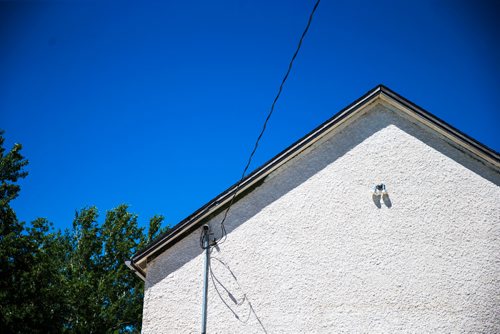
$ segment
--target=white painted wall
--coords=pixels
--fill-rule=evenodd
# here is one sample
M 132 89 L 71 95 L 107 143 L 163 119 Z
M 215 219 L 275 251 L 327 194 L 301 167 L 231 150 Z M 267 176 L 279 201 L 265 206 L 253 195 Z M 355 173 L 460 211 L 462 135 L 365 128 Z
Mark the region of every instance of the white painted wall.
M 227 224 L 229 235 L 226 242 L 212 252 L 213 281 L 209 290 L 208 333 L 387 333 L 402 332 L 425 333 L 500 333 L 500 178 L 498 172 L 459 150 L 433 132 L 414 124 L 393 111 L 389 105 L 376 104 L 371 111 L 336 133 L 332 133 L 312 148 L 273 173 L 262 185 L 232 207 Z M 149 264 L 144 305 L 143 333 L 196 333 L 200 331 L 203 258 L 199 245 L 199 229 Z M 380 181 L 387 183 L 390 201 L 375 203 L 369 188 Z M 220 216 L 211 222 L 217 232 Z

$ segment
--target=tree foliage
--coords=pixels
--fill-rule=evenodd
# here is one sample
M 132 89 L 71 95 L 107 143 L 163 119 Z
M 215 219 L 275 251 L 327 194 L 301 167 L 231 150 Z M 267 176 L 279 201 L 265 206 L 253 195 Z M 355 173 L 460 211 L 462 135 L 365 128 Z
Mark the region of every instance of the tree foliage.
M 126 205 L 121 205 L 107 212 L 103 222 L 99 224 L 99 213 L 96 207 L 88 207 L 76 212 L 72 227 L 64 231 L 55 231 L 48 219 L 40 218 L 28 224 L 19 221 L 10 203 L 20 192 L 18 180 L 27 176 L 25 169 L 28 162 L 21 154 L 21 145 L 17 144 L 7 153 L 3 147 L 3 132 L 0 132 L 0 332 L 11 333 L 134 333 L 140 331 L 142 312 L 143 284 L 124 264 L 136 251 L 165 230 L 161 228 L 163 216 L 151 217 L 148 231 L 139 226 L 137 215 L 130 213 Z

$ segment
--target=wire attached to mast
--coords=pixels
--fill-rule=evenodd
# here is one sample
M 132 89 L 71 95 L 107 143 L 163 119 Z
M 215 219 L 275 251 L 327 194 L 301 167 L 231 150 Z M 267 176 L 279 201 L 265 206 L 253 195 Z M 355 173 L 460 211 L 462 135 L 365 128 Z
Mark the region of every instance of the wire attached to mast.
M 222 244 L 227 239 L 227 235 L 224 223 L 232 206 L 247 172 L 249 167 L 256 152 L 260 141 L 267 127 L 267 124 L 275 110 L 275 106 L 280 97 L 284 86 L 288 78 L 296 58 L 301 48 L 304 39 L 308 31 L 317 8 L 321 0 L 317 0 L 309 16 L 309 18 L 305 28 L 301 36 L 296 49 L 289 63 L 288 68 L 282 80 L 277 93 L 273 101 L 260 133 L 256 140 L 255 144 L 244 169 L 234 191 L 228 206 L 224 213 L 223 217 L 220 223 L 221 229 L 221 237 L 217 240 L 214 239 L 212 243 L 208 247 L 218 244 Z M 200 245 L 204 250 L 203 240 L 206 235 L 202 232 L 200 236 Z

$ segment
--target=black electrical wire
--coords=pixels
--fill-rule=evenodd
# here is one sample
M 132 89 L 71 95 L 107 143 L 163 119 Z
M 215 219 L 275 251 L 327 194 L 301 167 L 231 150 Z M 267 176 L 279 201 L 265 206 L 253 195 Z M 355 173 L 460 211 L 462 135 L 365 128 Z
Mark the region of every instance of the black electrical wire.
M 230 202 L 225 212 L 220 224 L 221 228 L 221 236 L 218 240 L 214 240 L 211 245 L 223 243 L 227 237 L 226 229 L 224 224 L 240 188 L 243 180 L 246 174 L 258 147 L 260 141 L 267 127 L 267 124 L 271 117 L 275 109 L 275 106 L 280 97 L 281 93 L 291 71 L 294 62 L 299 52 L 305 37 L 308 31 L 317 8 L 321 0 L 317 0 L 309 16 L 309 18 L 305 28 L 301 36 L 296 49 L 289 63 L 288 68 L 282 80 L 277 93 L 273 101 L 268 114 L 265 120 L 261 131 L 255 143 L 246 165 L 237 184 L 237 185 Z M 205 234 L 203 231 L 199 241 L 202 248 L 206 248 L 203 245 L 203 241 Z

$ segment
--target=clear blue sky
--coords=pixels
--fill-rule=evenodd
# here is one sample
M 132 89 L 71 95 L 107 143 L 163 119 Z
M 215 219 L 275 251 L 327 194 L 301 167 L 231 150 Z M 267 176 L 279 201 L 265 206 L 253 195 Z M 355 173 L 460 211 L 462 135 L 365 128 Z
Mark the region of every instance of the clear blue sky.
M 20 141 L 29 160 L 29 176 L 22 183 L 22 191 L 14 206 L 20 219 L 30 221 L 37 217 L 47 217 L 59 228 L 70 227 L 75 210 L 94 204 L 103 212 L 126 202 L 144 223 L 152 214 L 164 214 L 167 223 L 175 224 L 232 184 L 237 181 L 315 1 L 123 1 L 117 2 L 97 1 L 0 1 L 0 128 L 5 129 L 8 146 Z M 499 151 L 500 42 L 499 11 L 494 1 L 343 1 L 323 0 L 251 168 L 255 168 L 376 85 L 382 83 L 493 149 Z

